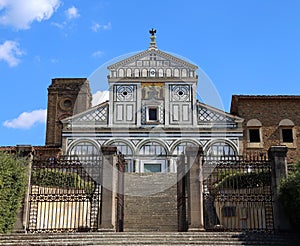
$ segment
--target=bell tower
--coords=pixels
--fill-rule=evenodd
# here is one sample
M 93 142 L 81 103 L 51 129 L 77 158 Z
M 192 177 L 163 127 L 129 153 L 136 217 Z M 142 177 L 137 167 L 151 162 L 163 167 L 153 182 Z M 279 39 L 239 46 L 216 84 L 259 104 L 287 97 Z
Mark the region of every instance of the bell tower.
M 90 108 L 91 106 L 92 95 L 91 94 L 88 80 L 85 78 L 56 78 L 52 80 L 52 84 L 48 88 L 48 101 L 47 116 L 46 139 L 46 146 L 61 146 L 61 141 L 62 125 L 61 120 L 71 116 L 78 113 L 82 112 Z

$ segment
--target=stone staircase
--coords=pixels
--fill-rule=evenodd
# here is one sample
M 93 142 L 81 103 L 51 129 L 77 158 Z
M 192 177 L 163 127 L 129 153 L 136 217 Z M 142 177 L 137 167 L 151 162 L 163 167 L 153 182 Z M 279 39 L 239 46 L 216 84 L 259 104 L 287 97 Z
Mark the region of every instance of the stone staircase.
M 177 204 L 177 175 L 173 173 L 125 173 L 124 182 L 125 195 L 124 200 L 124 231 L 161 231 L 174 232 L 178 231 Z
M 270 245 L 278 246 L 285 245 L 291 246 L 294 245 L 298 245 L 293 234 L 276 234 L 254 233 L 219 232 L 182 233 L 176 232 L 128 232 L 118 233 L 96 232 L 94 233 L 66 233 L 48 234 L 44 233 L 38 234 L 18 234 L 0 235 L 0 246 L 7 246 L 62 246 L 105 245 L 115 246 L 120 245 L 126 246 L 131 245 L 141 245 L 145 246 L 150 245 L 201 245 L 205 246 L 240 245 L 251 245 L 255 246 Z

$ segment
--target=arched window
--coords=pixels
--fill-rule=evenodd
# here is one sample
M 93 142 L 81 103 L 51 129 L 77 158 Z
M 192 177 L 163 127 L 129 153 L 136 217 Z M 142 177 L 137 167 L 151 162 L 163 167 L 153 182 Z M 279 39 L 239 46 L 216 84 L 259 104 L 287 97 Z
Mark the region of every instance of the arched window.
M 180 76 L 179 73 L 179 69 L 174 69 L 174 77 L 179 77 Z
M 132 156 L 133 154 L 133 152 L 130 146 L 122 141 L 116 141 L 110 144 L 111 145 L 116 146 L 118 151 L 119 152 L 120 152 L 126 157 L 128 156 Z
M 164 77 L 164 73 L 163 69 L 159 69 L 158 71 L 159 75 L 159 77 Z
M 140 148 L 139 154 L 141 155 L 159 156 L 165 156 L 167 153 L 165 147 L 160 144 L 156 142 L 148 142 Z
M 132 72 L 131 69 L 127 69 L 127 74 L 126 75 L 127 77 L 131 77 L 132 76 Z
M 134 71 L 134 75 L 135 77 L 139 77 L 139 69 L 135 69 Z
M 109 145 L 116 146 L 119 153 L 120 151 L 122 155 L 123 154 L 126 161 L 125 171 L 128 172 L 132 172 L 134 171 L 133 160 L 133 151 L 131 147 L 126 143 L 122 141 L 114 141 Z
M 71 158 L 75 158 L 81 161 L 95 160 L 99 158 L 100 154 L 99 150 L 98 150 L 97 146 L 92 143 L 88 141 L 83 141 L 78 143 L 72 147 L 69 153 L 70 156 L 71 154 Z
M 187 77 L 187 70 L 186 69 L 182 69 L 182 77 Z
M 295 148 L 296 146 L 296 140 L 295 142 L 296 136 L 294 128 L 295 125 L 294 122 L 289 119 L 284 119 L 279 122 L 280 137 L 280 142 L 290 148 Z
M 262 134 L 262 123 L 257 119 L 250 119 L 247 123 L 247 147 L 254 148 L 256 148 L 263 147 Z
M 232 146 L 225 142 L 214 142 L 209 148 L 207 152 L 207 156 L 232 156 L 236 155 L 236 151 L 235 150 Z
M 139 151 L 139 157 L 140 161 L 139 162 L 139 169 L 136 171 L 143 172 L 166 172 L 168 171 L 167 160 L 167 151 L 165 147 L 161 144 L 153 141 L 154 142 L 148 142 L 143 145 L 142 146 Z
M 118 77 L 124 77 L 124 70 L 123 69 L 119 69 L 118 72 Z
M 171 69 L 166 69 L 166 75 L 167 77 L 171 77 L 172 75 Z
M 181 142 L 177 145 L 176 146 L 173 151 L 173 155 L 177 155 L 178 156 L 185 153 L 186 149 L 188 146 L 192 146 L 195 147 L 200 145 L 196 145 L 198 144 L 191 142 L 187 141 L 185 142 Z
M 142 72 L 142 77 L 147 77 L 147 69 L 143 69 Z

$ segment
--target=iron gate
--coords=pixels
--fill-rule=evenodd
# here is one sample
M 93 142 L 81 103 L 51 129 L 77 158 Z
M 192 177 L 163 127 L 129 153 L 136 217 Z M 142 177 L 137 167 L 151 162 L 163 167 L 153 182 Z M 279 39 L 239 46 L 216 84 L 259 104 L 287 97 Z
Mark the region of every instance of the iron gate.
M 102 156 L 63 156 L 58 159 L 38 160 L 33 160 L 31 174 L 29 201 L 29 211 L 28 216 L 27 231 L 32 232 L 60 232 L 83 231 L 93 231 L 97 230 L 100 219 L 101 199 L 101 178 Z
M 226 157 L 206 157 L 203 164 L 203 174 L 204 180 L 203 184 L 204 192 L 204 221 L 206 230 L 224 230 L 237 231 L 246 230 L 271 231 L 274 229 L 273 220 L 272 180 L 271 169 L 271 163 L 264 158 L 259 158 L 248 160 L 238 156 L 230 156 Z

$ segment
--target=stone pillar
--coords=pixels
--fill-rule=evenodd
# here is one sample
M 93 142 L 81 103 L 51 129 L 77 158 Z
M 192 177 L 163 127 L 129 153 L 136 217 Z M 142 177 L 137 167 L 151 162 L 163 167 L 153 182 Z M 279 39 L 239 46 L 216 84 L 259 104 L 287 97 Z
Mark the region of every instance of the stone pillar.
M 135 173 L 139 173 L 140 171 L 140 164 L 138 163 L 140 163 L 139 159 L 134 159 L 134 171 Z
M 189 191 L 190 217 L 190 223 L 188 231 L 204 231 L 203 205 L 203 189 L 202 166 L 202 160 L 203 152 L 202 147 L 187 146 L 186 151 L 187 160 L 189 171 Z
M 168 160 L 168 164 L 169 172 L 171 173 L 175 173 L 174 162 L 171 156 Z
M 102 146 L 101 149 L 103 155 L 102 182 L 102 206 L 100 219 L 99 224 L 99 231 L 116 231 L 116 220 L 115 222 L 116 216 L 115 217 L 116 210 L 116 189 L 117 179 L 116 174 L 117 176 L 116 159 L 117 147 L 113 146 Z
M 286 160 L 288 148 L 285 146 L 271 146 L 268 151 L 269 158 L 271 162 L 272 168 L 272 182 L 273 204 L 273 210 L 274 224 L 274 228 L 276 231 L 289 230 L 290 228 L 289 223 L 284 211 L 283 206 L 279 200 L 279 186 L 282 179 L 287 177 L 287 162 Z

